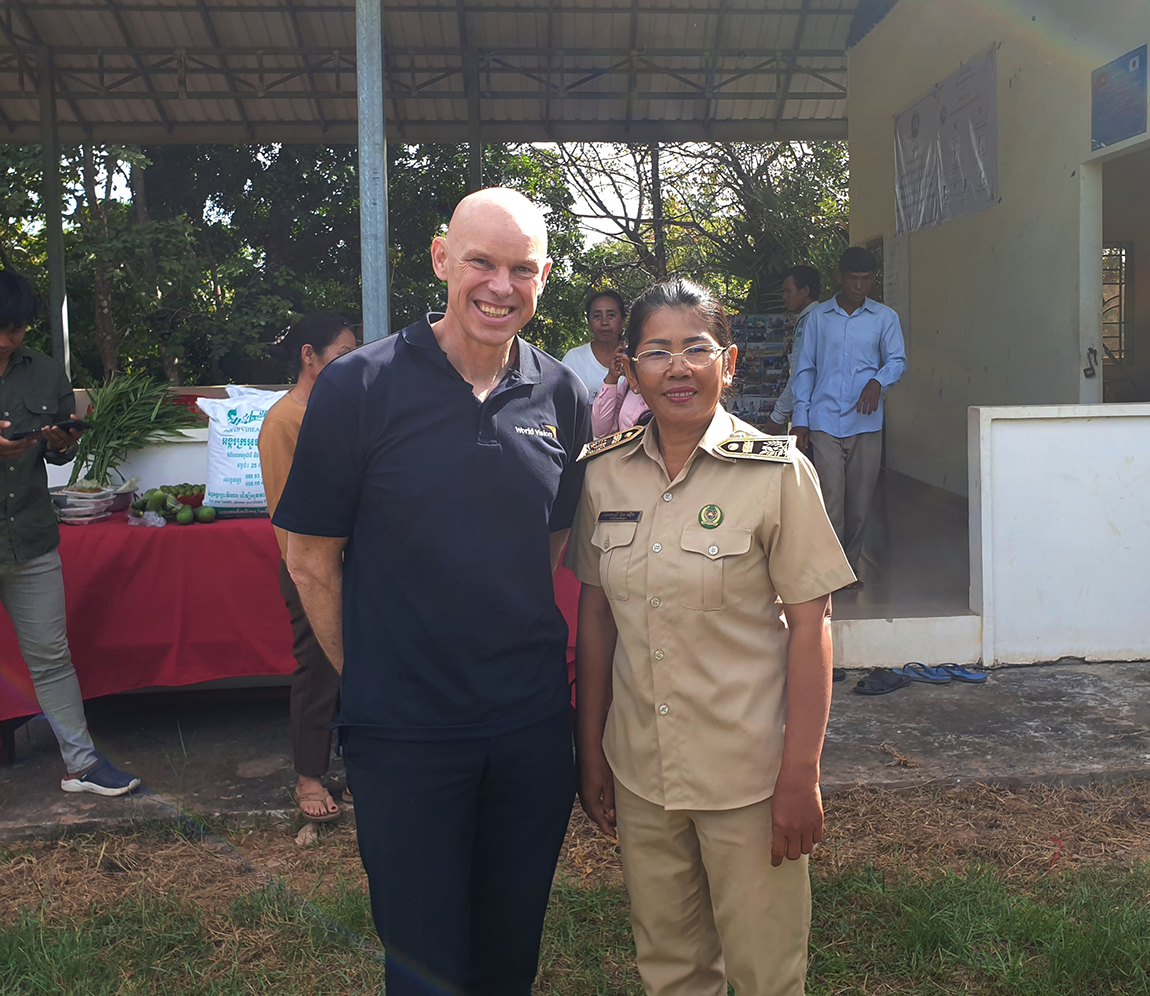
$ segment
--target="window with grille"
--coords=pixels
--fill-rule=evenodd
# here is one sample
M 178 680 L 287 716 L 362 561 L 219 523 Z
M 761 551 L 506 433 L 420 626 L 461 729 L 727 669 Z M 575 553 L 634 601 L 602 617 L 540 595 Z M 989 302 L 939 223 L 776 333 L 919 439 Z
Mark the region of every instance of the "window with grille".
M 1129 257 L 1128 246 L 1115 245 L 1103 248 L 1102 271 L 1102 340 L 1105 359 L 1120 362 L 1125 358 L 1126 336 L 1126 324 L 1128 311 L 1127 284 Z

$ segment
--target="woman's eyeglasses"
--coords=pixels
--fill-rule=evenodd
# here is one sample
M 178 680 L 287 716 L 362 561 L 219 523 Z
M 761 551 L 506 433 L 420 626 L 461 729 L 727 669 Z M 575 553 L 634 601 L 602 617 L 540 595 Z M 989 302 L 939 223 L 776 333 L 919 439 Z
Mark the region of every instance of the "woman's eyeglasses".
M 652 374 L 666 372 L 672 365 L 675 357 L 682 357 L 685 364 L 691 368 L 700 370 L 708 367 L 721 355 L 727 352 L 728 347 L 713 345 L 701 344 L 689 347 L 679 352 L 673 352 L 658 349 L 646 350 L 636 355 L 634 361 L 641 371 Z

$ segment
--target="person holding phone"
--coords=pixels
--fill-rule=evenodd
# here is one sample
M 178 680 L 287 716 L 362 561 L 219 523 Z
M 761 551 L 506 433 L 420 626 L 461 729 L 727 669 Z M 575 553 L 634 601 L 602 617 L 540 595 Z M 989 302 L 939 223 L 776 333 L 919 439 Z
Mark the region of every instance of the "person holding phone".
M 9 615 L 40 706 L 58 740 L 67 772 L 60 786 L 66 792 L 88 792 L 108 796 L 125 795 L 140 785 L 140 779 L 119 769 L 97 753 L 87 727 L 80 686 L 73 667 L 67 638 L 64 589 L 59 552 L 59 527 L 47 485 L 46 463 L 62 465 L 72 461 L 81 430 L 63 427 L 74 417 L 75 402 L 70 380 L 56 359 L 23 344 L 26 331 L 39 309 L 28 279 L 9 271 L 0 271 L 0 471 L 5 485 L 0 490 L 0 603 Z

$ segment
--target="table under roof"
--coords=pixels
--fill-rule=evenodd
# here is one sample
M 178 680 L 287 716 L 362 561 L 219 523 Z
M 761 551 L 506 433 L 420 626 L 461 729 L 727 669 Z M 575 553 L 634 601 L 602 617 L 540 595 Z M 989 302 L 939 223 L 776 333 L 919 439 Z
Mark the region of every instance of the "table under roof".
M 874 2 L 855 0 L 384 0 L 382 22 L 386 132 L 389 140 L 453 142 L 845 139 L 846 47 Z M 357 139 L 356 0 L 4 0 L 0 21 L 0 141 L 35 143 L 41 141 L 39 82 L 50 71 L 57 97 L 59 137 L 63 142 L 351 142 Z

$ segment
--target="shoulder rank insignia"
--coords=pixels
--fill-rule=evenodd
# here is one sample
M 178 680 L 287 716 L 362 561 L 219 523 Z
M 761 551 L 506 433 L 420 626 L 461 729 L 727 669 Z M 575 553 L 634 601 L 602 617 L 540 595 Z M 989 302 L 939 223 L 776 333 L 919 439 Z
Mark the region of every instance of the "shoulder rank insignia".
M 733 436 L 718 444 L 717 448 L 719 452 L 731 457 L 781 463 L 793 463 L 791 448 L 792 441 L 790 437 L 784 436 L 753 437 L 745 436 Z
M 582 461 L 594 457 L 640 437 L 646 429 L 646 425 L 638 425 L 631 428 L 593 440 L 584 445 L 576 461 Z

